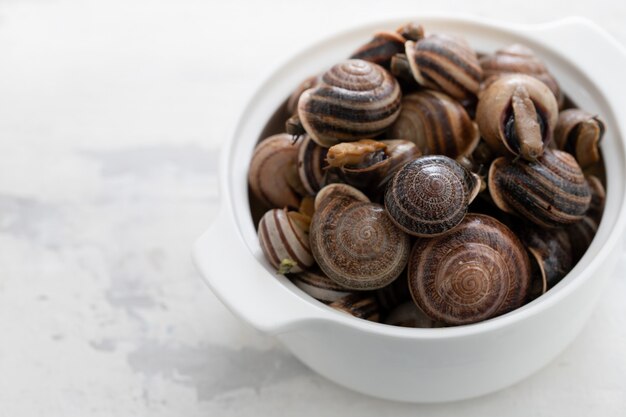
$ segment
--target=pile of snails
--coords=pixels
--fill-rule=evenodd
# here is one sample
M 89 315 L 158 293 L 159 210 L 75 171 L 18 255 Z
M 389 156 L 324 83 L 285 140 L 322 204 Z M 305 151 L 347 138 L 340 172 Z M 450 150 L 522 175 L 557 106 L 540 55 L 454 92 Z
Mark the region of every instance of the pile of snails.
M 347 59 L 303 81 L 272 119 L 277 129 L 268 128 L 253 154 L 248 175 L 252 211 L 257 213 L 259 243 L 269 264 L 310 296 L 337 309 L 363 319 L 407 327 L 441 327 L 475 323 L 507 313 L 535 299 L 556 285 L 577 263 L 591 243 L 601 220 L 605 197 L 604 166 L 599 148 L 606 126 L 600 117 L 575 106 L 565 95 L 546 66 L 530 48 L 516 43 L 490 54 L 477 54 L 463 38 L 436 33 L 426 33 L 421 25 L 410 22 L 394 31 L 380 31 Z

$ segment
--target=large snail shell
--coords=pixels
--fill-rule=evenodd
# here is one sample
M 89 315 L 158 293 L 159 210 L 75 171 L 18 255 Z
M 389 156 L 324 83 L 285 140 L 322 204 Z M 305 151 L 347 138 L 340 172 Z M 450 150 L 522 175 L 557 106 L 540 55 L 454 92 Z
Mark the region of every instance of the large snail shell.
M 298 287 L 306 293 L 318 300 L 328 304 L 348 295 L 352 292 L 342 287 L 327 277 L 318 267 L 290 276 L 291 281 Z
M 425 90 L 404 96 L 400 115 L 390 129 L 390 136 L 412 140 L 425 155 L 436 154 L 442 154 L 454 159 L 471 154 L 478 143 L 480 136 L 476 124 L 471 120 L 466 111 L 459 103 L 442 93 L 430 90 Z
M 442 91 L 455 98 L 462 101 L 474 98 L 478 91 L 482 76 L 482 71 L 476 54 L 464 40 L 454 37 L 437 34 L 432 34 L 416 42 L 410 41 L 405 42 L 405 51 L 415 80 L 420 84 L 426 87 Z
M 553 93 L 546 85 L 535 78 L 524 74 L 505 74 L 494 79 L 480 92 L 476 115 L 476 119 L 481 134 L 487 143 L 494 149 L 499 149 L 504 145 L 513 155 L 519 155 L 528 160 L 534 160 L 542 154 L 546 146 L 552 139 L 558 116 L 558 105 Z
M 509 213 L 516 213 L 542 227 L 554 227 L 574 223 L 582 219 L 589 206 L 591 198 L 591 190 L 581 170 L 572 155 L 562 151 L 546 149 L 543 155 L 535 162 L 531 162 L 519 159 L 514 162 L 503 156 L 495 160 L 490 167 L 488 185 L 490 195 L 497 206 L 502 210 Z
M 350 59 L 362 59 L 382 66 L 388 69 L 392 57 L 396 54 L 404 51 L 404 46 L 405 38 L 399 34 L 394 32 L 381 31 L 376 33 L 375 32 L 373 39 L 353 53 Z
M 583 169 L 599 161 L 600 155 L 599 144 L 605 132 L 605 124 L 600 118 L 580 109 L 570 109 L 560 112 L 554 135 L 556 145 L 558 149 L 564 150 L 574 155 L 580 165 Z
M 275 269 L 280 273 L 295 273 L 300 272 L 314 264 L 307 234 L 289 215 L 287 209 L 272 209 L 265 214 L 261 219 L 258 230 L 259 243 L 266 258 Z
M 325 185 L 326 169 L 328 165 L 326 162 L 326 156 L 328 149 L 320 146 L 307 135 L 305 135 L 299 148 L 297 163 L 299 178 L 307 194 L 314 195 Z
M 403 231 L 416 236 L 431 236 L 444 233 L 459 224 L 465 215 L 469 204 L 478 193 L 480 186 L 480 179 L 455 161 L 445 156 L 439 155 L 432 155 L 418 158 L 404 165 L 395 175 L 388 185 L 385 197 L 385 206 L 391 218 Z
M 488 216 L 475 214 L 468 214 L 460 225 L 448 234 L 430 239 L 418 239 L 411 253 L 408 270 L 410 290 L 416 304 L 432 319 L 453 325 L 467 324 L 477 322 L 503 314 L 520 306 L 525 300 L 528 293 L 531 278 L 529 260 L 525 250 L 518 238 L 503 224 Z
M 371 138 L 383 133 L 395 120 L 400 112 L 401 100 L 401 91 L 398 83 L 382 66 L 362 60 L 352 59 L 336 65 L 324 74 L 319 85 L 302 93 L 298 103 L 298 113 L 300 121 L 308 134 L 321 146 L 328 147 L 340 142 Z
M 290 177 L 295 174 L 298 151 L 298 145 L 293 143 L 292 136 L 287 134 L 278 134 L 269 137 L 260 142 L 254 150 L 248 174 L 248 181 L 253 194 L 268 207 L 275 208 L 291 207 L 295 208 L 299 207 L 300 198 Z
M 333 280 L 344 287 L 357 290 L 376 289 L 387 285 L 398 277 L 406 265 L 410 248 L 409 237 L 396 227 L 386 214 L 383 207 L 377 204 L 364 202 L 345 196 L 338 195 L 321 206 L 315 213 L 312 220 L 310 232 L 310 242 L 314 258 L 322 270 Z

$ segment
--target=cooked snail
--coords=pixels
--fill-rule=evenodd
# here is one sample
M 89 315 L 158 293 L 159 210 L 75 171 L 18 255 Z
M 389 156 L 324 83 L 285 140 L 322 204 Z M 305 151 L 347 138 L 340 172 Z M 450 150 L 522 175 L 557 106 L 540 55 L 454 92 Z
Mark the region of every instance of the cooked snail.
M 558 149 L 564 150 L 574 155 L 580 165 L 583 169 L 599 161 L 600 157 L 599 144 L 604 134 L 605 128 L 605 124 L 599 117 L 579 109 L 570 109 L 560 112 L 554 133 L 555 143 Z

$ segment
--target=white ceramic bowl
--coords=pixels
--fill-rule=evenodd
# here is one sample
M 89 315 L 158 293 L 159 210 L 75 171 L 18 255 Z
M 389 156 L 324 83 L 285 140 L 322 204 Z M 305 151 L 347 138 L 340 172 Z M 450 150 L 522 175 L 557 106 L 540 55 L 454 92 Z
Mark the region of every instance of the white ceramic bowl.
M 308 48 L 279 67 L 259 88 L 243 112 L 234 134 L 223 150 L 220 169 L 221 209 L 212 226 L 198 240 L 194 249 L 194 258 L 207 283 L 224 304 L 237 316 L 261 331 L 275 336 L 297 357 L 312 369 L 336 383 L 360 392 L 381 398 L 413 402 L 442 402 L 478 396 L 506 387 L 532 374 L 553 359 L 572 341 L 587 319 L 622 250 L 620 238 L 624 229 L 626 156 L 623 138 L 626 127 L 626 84 L 622 81 L 626 68 L 626 54 L 623 48 L 601 29 L 583 19 L 573 18 L 536 26 L 525 26 L 491 22 L 483 19 L 419 16 L 392 21 L 379 22 L 349 30 Z M 428 31 L 463 35 L 476 50 L 488 52 L 515 42 L 527 43 L 545 61 L 565 92 L 584 109 L 602 115 L 608 126 L 602 146 L 608 177 L 606 206 L 603 219 L 594 241 L 583 258 L 559 284 L 538 299 L 508 314 L 477 324 L 441 329 L 410 329 L 368 322 L 338 312 L 309 297 L 282 276 L 277 276 L 262 254 L 250 213 L 246 177 L 252 151 L 266 122 L 300 81 L 311 74 L 321 72 L 347 56 L 376 30 L 383 28 L 393 29 L 409 20 L 422 22 Z

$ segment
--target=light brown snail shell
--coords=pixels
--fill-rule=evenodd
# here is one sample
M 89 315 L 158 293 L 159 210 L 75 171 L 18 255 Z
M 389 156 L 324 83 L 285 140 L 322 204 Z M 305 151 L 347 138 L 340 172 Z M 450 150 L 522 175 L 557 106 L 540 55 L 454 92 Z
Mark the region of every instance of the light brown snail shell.
M 320 83 L 315 87 L 305 91 L 301 94 L 298 104 L 298 119 L 305 131 L 321 146 L 329 147 L 340 142 L 371 138 L 383 133 L 395 120 L 400 112 L 401 100 L 401 92 L 398 82 L 382 66 L 362 60 L 351 59 L 334 66 L 323 75 Z M 300 133 L 291 118 L 287 123 L 287 133 Z
M 396 54 L 404 51 L 405 38 L 398 33 L 386 31 L 379 31 L 374 34 L 373 39 L 366 44 L 362 46 L 350 56 L 350 59 L 362 59 L 382 66 L 388 69 L 392 57 Z
M 269 137 L 260 142 L 254 150 L 248 174 L 248 183 L 253 194 L 266 206 L 272 208 L 280 208 L 287 207 L 298 208 L 300 201 L 300 197 L 297 191 L 299 180 L 294 178 L 297 174 L 296 168 L 299 145 L 294 143 L 290 134 L 278 134 Z
M 330 279 L 317 267 L 295 274 L 291 274 L 290 277 L 291 281 L 300 289 L 312 297 L 324 303 L 328 304 L 338 300 L 350 294 L 351 291 L 342 287 Z
M 441 327 L 444 325 L 436 321 L 427 315 L 412 301 L 408 301 L 399 305 L 388 314 L 384 322 L 385 324 L 404 327 L 415 328 L 432 328 Z
M 546 85 L 535 78 L 524 74 L 506 74 L 495 78 L 480 92 L 476 115 L 476 119 L 481 135 L 490 146 L 496 150 L 501 149 L 502 145 L 512 153 L 528 160 L 534 160 L 542 154 L 546 146 L 552 139 L 558 116 L 558 106 L 554 95 Z
M 385 206 L 390 217 L 405 232 L 415 236 L 432 236 L 444 233 L 455 227 L 461 222 L 467 211 L 469 203 L 475 198 L 480 188 L 480 178 L 466 169 L 457 162 L 443 155 L 432 155 L 418 158 L 404 165 L 395 175 L 388 185 L 385 195 Z
M 347 184 L 341 183 L 334 183 L 325 186 L 319 191 L 314 200 L 314 208 L 317 212 L 321 207 L 334 198 L 338 196 L 345 196 L 363 202 L 370 202 L 370 199 L 361 191 Z
M 489 173 L 488 186 L 490 194 L 495 204 L 502 210 L 508 213 L 515 213 L 540 226 L 550 228 L 574 223 L 582 219 L 589 206 L 591 198 L 591 190 L 581 170 L 573 156 L 563 151 L 546 149 L 543 155 L 533 162 L 520 159 L 513 161 L 505 157 L 501 157 L 493 161 Z
M 466 111 L 457 101 L 442 93 L 431 90 L 424 90 L 404 96 L 400 115 L 390 130 L 390 136 L 407 139 L 415 143 L 424 155 L 438 154 L 445 155 L 453 159 L 471 154 L 478 143 L 480 136 L 476 124 L 471 120 Z
M 360 201 L 343 195 L 338 195 L 327 200 L 314 214 L 310 230 L 310 242 L 313 255 L 321 269 L 334 281 L 344 287 L 357 290 L 367 290 L 380 288 L 390 283 L 397 278 L 405 267 L 410 247 L 409 237 L 396 227 L 386 214 L 383 207 L 377 204 Z
M 482 71 L 476 54 L 465 40 L 455 37 L 438 34 L 432 34 L 416 42 L 410 41 L 405 42 L 405 52 L 414 78 L 422 86 L 444 92 L 454 98 L 461 101 L 473 99 L 478 92 L 482 76 Z
M 362 293 L 351 293 L 331 303 L 329 306 L 335 309 L 351 315 L 355 317 L 370 321 L 377 322 L 380 320 L 380 314 L 378 305 L 375 298 L 370 295 L 366 295 Z
M 559 114 L 558 121 L 556 125 L 554 136 L 556 147 L 561 150 L 565 150 L 573 155 L 583 169 L 601 160 L 599 145 L 605 131 L 605 124 L 602 119 L 585 111 L 578 109 L 569 109 L 563 111 Z
M 523 246 L 517 237 L 503 224 L 488 216 L 476 214 L 468 214 L 460 225 L 448 234 L 428 239 L 418 239 L 412 249 L 408 269 L 410 290 L 415 303 L 432 319 L 452 325 L 458 325 L 479 322 L 505 313 L 521 306 L 527 296 L 531 279 L 529 259 Z
M 298 273 L 313 265 L 314 261 L 309 244 L 309 238 L 306 232 L 290 215 L 287 209 L 270 209 L 261 219 L 258 229 L 259 242 L 262 250 L 266 258 L 275 269 L 280 273 Z
M 327 169 L 328 165 L 326 161 L 326 156 L 328 149 L 320 146 L 307 135 L 304 136 L 300 145 L 297 159 L 298 175 L 307 195 L 314 195 L 325 185 Z

